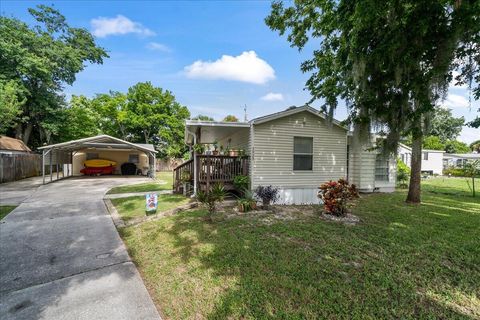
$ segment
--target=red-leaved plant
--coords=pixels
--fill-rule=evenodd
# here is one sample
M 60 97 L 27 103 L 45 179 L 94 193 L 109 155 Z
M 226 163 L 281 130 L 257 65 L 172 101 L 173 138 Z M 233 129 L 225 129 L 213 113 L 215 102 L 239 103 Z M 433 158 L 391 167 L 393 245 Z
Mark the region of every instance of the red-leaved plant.
M 320 190 L 317 195 L 322 200 L 324 205 L 324 209 L 326 213 L 338 216 L 344 216 L 347 212 L 347 204 L 348 200 L 359 197 L 358 190 L 354 184 L 349 184 L 347 180 L 343 179 L 339 179 L 338 181 L 330 181 L 322 184 L 319 188 Z

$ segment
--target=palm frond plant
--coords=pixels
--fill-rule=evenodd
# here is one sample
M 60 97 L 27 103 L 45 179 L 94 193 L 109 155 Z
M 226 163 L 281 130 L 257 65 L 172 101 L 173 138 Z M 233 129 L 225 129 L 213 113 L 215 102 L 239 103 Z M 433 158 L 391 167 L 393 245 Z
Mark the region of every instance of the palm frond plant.
M 213 222 L 212 216 L 216 211 L 217 207 L 217 203 L 222 202 L 226 196 L 226 192 L 224 187 L 221 183 L 217 183 L 209 190 L 203 191 L 201 190 L 197 192 L 196 198 L 198 202 L 205 206 L 208 212 L 207 217 L 209 221 Z

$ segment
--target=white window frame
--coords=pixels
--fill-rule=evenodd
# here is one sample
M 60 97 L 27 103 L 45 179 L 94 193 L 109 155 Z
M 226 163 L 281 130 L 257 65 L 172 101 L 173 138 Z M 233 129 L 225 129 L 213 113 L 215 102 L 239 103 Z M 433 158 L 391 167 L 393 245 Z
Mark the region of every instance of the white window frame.
M 313 153 L 314 145 L 314 138 L 311 136 L 294 136 L 293 139 L 293 160 L 292 167 L 293 171 L 313 171 L 313 159 L 314 151 Z M 311 153 L 295 153 L 295 138 L 298 138 L 311 139 L 312 144 Z M 295 157 L 296 155 L 311 156 L 311 169 L 295 169 Z
M 389 182 L 390 180 L 390 159 L 381 154 L 377 154 L 376 156 L 375 163 L 375 181 L 384 182 Z M 380 174 L 379 174 L 377 170 L 386 170 Z M 379 162 L 381 162 L 381 166 L 380 167 Z M 380 179 L 377 177 L 381 177 Z
M 423 152 L 423 156 L 422 154 L 423 158 L 423 160 L 428 161 L 429 159 L 429 157 L 428 152 Z

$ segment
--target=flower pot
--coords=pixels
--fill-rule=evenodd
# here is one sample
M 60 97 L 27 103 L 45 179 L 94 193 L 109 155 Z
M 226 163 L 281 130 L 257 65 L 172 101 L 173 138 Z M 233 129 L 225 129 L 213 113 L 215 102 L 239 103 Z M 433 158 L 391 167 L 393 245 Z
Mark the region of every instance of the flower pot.
M 219 151 L 215 150 L 212 152 L 214 156 L 217 156 L 219 153 Z
M 236 150 L 230 150 L 229 152 L 229 156 L 233 156 L 231 157 L 235 156 L 238 156 L 238 151 Z

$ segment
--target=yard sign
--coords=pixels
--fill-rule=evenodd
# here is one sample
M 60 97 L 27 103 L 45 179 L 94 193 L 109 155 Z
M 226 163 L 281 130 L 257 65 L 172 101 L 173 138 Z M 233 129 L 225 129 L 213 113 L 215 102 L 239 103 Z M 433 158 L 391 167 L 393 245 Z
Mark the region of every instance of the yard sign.
M 152 193 L 150 194 L 146 194 L 146 211 L 155 211 L 157 208 L 158 200 L 158 196 L 156 193 Z

